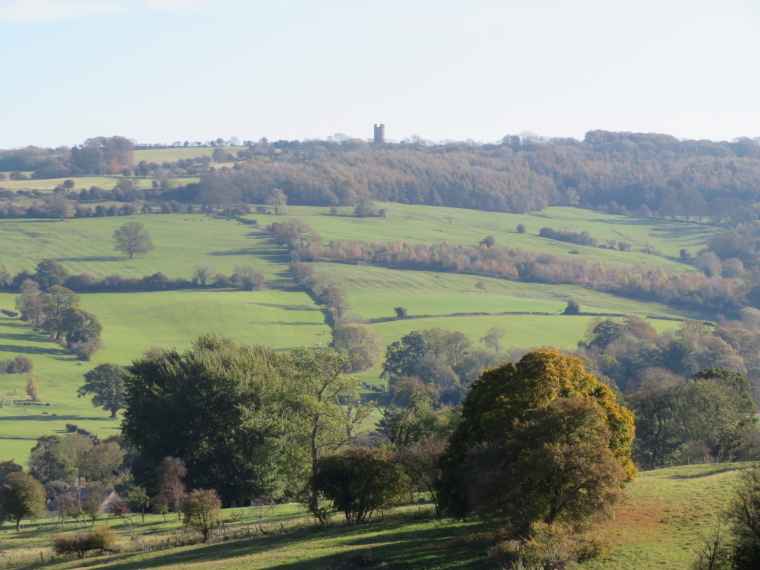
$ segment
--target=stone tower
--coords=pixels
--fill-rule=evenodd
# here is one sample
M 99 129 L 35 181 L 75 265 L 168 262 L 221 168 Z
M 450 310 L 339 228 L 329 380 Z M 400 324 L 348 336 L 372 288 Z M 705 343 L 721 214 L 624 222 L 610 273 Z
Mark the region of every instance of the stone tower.
M 374 143 L 385 143 L 385 124 L 374 124 Z

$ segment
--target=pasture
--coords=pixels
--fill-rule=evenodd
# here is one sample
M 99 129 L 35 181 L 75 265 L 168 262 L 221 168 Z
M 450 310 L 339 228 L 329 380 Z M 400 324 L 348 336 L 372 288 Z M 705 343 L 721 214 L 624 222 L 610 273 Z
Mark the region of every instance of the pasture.
M 397 241 L 432 244 L 446 241 L 455 245 L 477 244 L 488 235 L 494 236 L 497 244 L 561 256 L 568 256 L 572 250 L 589 260 L 621 265 L 652 264 L 679 271 L 692 271 L 692 266 L 681 261 L 679 255 L 680 249 L 686 249 L 693 254 L 702 249 L 716 228 L 710 225 L 628 216 L 610 215 L 595 211 L 563 207 L 552 207 L 539 212 L 524 214 L 512 214 L 430 206 L 408 205 L 393 203 L 376 203 L 377 207 L 388 209 L 387 218 L 358 218 L 353 215 L 353 208 L 338 208 L 338 215 L 331 216 L 327 208 L 303 207 L 288 207 L 288 217 L 300 217 L 321 235 L 325 244 L 334 239 L 350 239 L 364 241 Z M 587 231 L 601 243 L 611 240 L 629 242 L 633 249 L 628 252 L 603 248 L 582 246 L 539 237 L 538 232 L 544 226 L 578 232 Z M 263 225 L 283 217 L 252 215 Z M 648 245 L 659 250 L 663 256 L 645 254 L 642 250 Z M 516 226 L 522 223 L 526 228 L 526 234 L 517 233 Z
M 149 163 L 154 162 L 160 164 L 164 162 L 175 162 L 181 160 L 202 157 L 211 157 L 215 147 L 189 147 L 179 147 L 155 149 L 143 149 L 134 151 L 134 159 L 135 165 L 141 161 L 145 161 Z M 236 156 L 237 152 L 246 148 L 241 146 L 224 147 L 225 151 Z
M 32 271 L 37 263 L 44 258 L 53 258 L 61 263 L 72 273 L 87 273 L 97 278 L 117 274 L 126 277 L 140 277 L 162 271 L 167 277 L 191 279 L 194 265 L 202 262 L 229 276 L 236 266 L 250 265 L 262 272 L 268 281 L 278 283 L 292 283 L 288 266 L 289 254 L 271 239 L 267 233 L 236 222 L 198 214 L 163 214 L 123 217 L 113 217 L 70 219 L 64 221 L 15 219 L 0 221 L 0 241 L 3 245 L 0 261 L 15 273 L 24 269 Z M 149 233 L 154 245 L 154 251 L 130 260 L 119 252 L 114 251 L 112 237 L 115 230 L 129 221 L 139 221 Z

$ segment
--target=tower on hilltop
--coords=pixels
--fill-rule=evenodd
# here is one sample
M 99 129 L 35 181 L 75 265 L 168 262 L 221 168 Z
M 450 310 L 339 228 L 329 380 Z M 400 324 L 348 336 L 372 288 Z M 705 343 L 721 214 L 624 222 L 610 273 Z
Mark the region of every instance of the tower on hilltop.
M 374 143 L 385 143 L 385 124 L 374 124 Z

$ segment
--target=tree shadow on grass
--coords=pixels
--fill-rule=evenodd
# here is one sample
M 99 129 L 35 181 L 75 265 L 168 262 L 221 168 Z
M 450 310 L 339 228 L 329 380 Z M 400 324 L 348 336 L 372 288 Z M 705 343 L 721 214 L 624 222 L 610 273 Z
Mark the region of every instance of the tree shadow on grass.
M 108 262 L 119 261 L 129 259 L 125 256 L 115 256 L 100 256 L 80 257 L 60 258 L 56 258 L 56 261 L 63 262 Z
M 293 304 L 284 304 L 264 303 L 260 303 L 252 302 L 248 304 L 255 305 L 265 307 L 269 307 L 289 311 L 319 311 L 320 309 L 310 306 L 299 305 Z
M 245 564 L 245 560 L 232 559 L 256 555 L 266 556 L 266 552 L 290 546 L 293 550 L 289 561 L 278 563 L 272 560 L 266 567 L 284 570 L 317 569 L 331 568 L 353 555 L 365 553 L 370 549 L 373 557 L 386 561 L 384 568 L 408 569 L 444 565 L 449 568 L 469 568 L 482 566 L 485 561 L 482 552 L 457 545 L 449 540 L 457 534 L 458 528 L 437 528 L 409 530 L 405 528 L 409 523 L 382 524 L 357 527 L 346 527 L 325 530 L 321 529 L 293 532 L 283 535 L 260 537 L 191 548 L 175 549 L 162 555 L 143 558 L 146 554 L 140 553 L 104 559 L 92 559 L 92 563 L 107 564 L 109 568 L 120 570 L 137 570 L 170 566 L 180 567 L 196 563 L 215 561 L 222 564 L 226 561 L 239 567 Z M 339 552 L 304 560 L 301 553 L 321 548 Z M 260 565 L 267 561 L 263 559 L 250 562 Z M 334 540 L 335 544 L 319 544 L 327 540 Z M 137 557 L 144 559 L 128 560 Z
M 61 415 L 53 416 L 52 414 L 46 415 L 41 415 L 38 417 L 34 417 L 35 421 L 94 421 L 98 422 L 106 420 L 111 421 L 110 418 L 100 417 L 92 417 L 73 415 Z M 34 414 L 25 414 L 27 415 L 9 416 L 4 416 L 0 417 L 4 421 L 23 421 L 30 420 Z M 37 408 L 48 410 L 52 409 L 45 406 L 35 406 L 27 409 Z
M 3 327 L 24 328 L 28 329 L 32 327 L 29 323 L 8 317 L 0 317 L 0 321 Z
M 724 473 L 749 469 L 756 467 L 753 465 L 749 466 L 745 465 L 728 464 L 707 472 L 698 473 L 689 475 L 690 474 L 675 474 L 670 476 L 669 479 L 695 479 L 708 477 Z
M 266 325 L 289 326 L 327 326 L 322 322 L 296 322 L 274 321 L 250 321 L 249 324 L 256 325 Z
M 52 355 L 59 357 L 67 355 L 66 351 L 59 347 L 41 347 L 25 346 L 0 344 L 0 352 L 7 352 L 21 354 Z
M 26 333 L 20 332 L 11 334 L 5 333 L 0 333 L 0 339 L 7 340 L 12 340 L 28 342 L 43 342 L 47 339 L 38 333 L 30 332 Z

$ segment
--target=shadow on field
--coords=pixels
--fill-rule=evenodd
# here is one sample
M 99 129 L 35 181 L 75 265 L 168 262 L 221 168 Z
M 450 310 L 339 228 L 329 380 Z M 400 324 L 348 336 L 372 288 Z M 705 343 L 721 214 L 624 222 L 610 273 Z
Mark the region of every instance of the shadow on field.
M 687 236 L 698 237 L 697 233 L 709 233 L 710 229 L 704 226 L 689 222 L 676 222 L 661 220 L 635 218 L 631 219 L 611 220 L 605 220 L 595 219 L 590 221 L 612 225 L 629 226 L 650 226 L 653 235 L 657 235 L 665 239 Z M 660 227 L 660 223 L 674 223 L 679 224 L 678 227 Z
M 729 472 L 751 469 L 752 466 L 729 464 L 727 465 L 709 472 L 704 472 L 691 475 L 685 474 L 676 474 L 669 477 L 671 479 L 698 479 Z
M 67 354 L 62 348 L 58 347 L 42 348 L 44 347 L 36 347 L 13 345 L 0 344 L 0 352 L 7 352 L 25 354 L 44 354 L 61 356 Z M 33 340 L 39 341 L 41 339 L 37 338 Z M 16 336 L 11 338 L 17 338 Z
M 290 326 L 326 326 L 322 323 L 314 322 L 296 322 L 274 321 L 250 321 L 249 324 L 256 325 L 267 325 Z
M 2 421 L 26 421 L 30 419 L 34 416 L 35 421 L 102 421 L 108 418 L 98 417 L 90 417 L 75 415 L 59 415 L 55 416 L 49 415 L 42 415 L 41 413 L 43 409 L 50 409 L 44 406 L 39 406 L 39 411 L 34 409 L 36 407 L 29 407 L 28 409 L 33 412 L 38 412 L 38 414 L 30 413 L 30 414 L 14 416 L 2 416 Z
M 29 342 L 44 342 L 45 338 L 38 334 L 32 332 L 26 333 L 19 332 L 10 334 L 4 333 L 0 333 L 0 339 L 7 340 L 13 340 Z
M 5 318 L 0 318 L 0 321 L 2 321 L 2 326 L 6 327 L 21 328 L 27 328 L 27 329 L 31 327 L 31 325 L 25 322 L 7 317 L 3 317 Z
M 165 554 L 144 559 L 128 561 L 129 558 L 144 557 L 143 553 L 97 561 L 112 569 L 125 570 L 136 570 L 171 566 L 180 567 L 203 562 L 215 562 L 220 567 L 233 564 L 237 567 L 244 567 L 245 560 L 231 560 L 247 556 L 261 555 L 261 560 L 250 560 L 251 564 L 284 570 L 315 569 L 332 569 L 353 555 L 371 553 L 372 557 L 385 561 L 384 568 L 393 569 L 413 569 L 446 564 L 448 568 L 471 568 L 480 561 L 476 560 L 478 552 L 448 543 L 453 533 L 451 529 L 416 529 L 412 532 L 405 528 L 408 524 L 399 523 L 392 525 L 375 525 L 324 530 L 316 529 L 275 536 L 262 537 L 185 549 L 176 549 Z M 267 551 L 275 551 L 285 548 L 290 550 L 289 558 L 296 561 L 279 563 L 268 558 Z M 339 553 L 304 559 L 303 552 L 319 550 L 333 551 L 340 549 Z M 372 536 L 365 536 L 370 531 Z
M 253 302 L 248 304 L 279 309 L 289 311 L 319 311 L 319 309 L 315 307 L 291 304 L 284 304 L 262 303 L 257 303 Z
M 116 261 L 125 260 L 129 259 L 125 256 L 91 256 L 89 257 L 82 257 L 60 258 L 56 258 L 57 261 L 62 262 L 99 262 Z
M 244 255 L 248 255 L 252 256 L 256 255 L 256 249 L 252 248 L 244 248 L 242 249 L 211 252 L 207 255 L 218 256 L 227 256 Z

